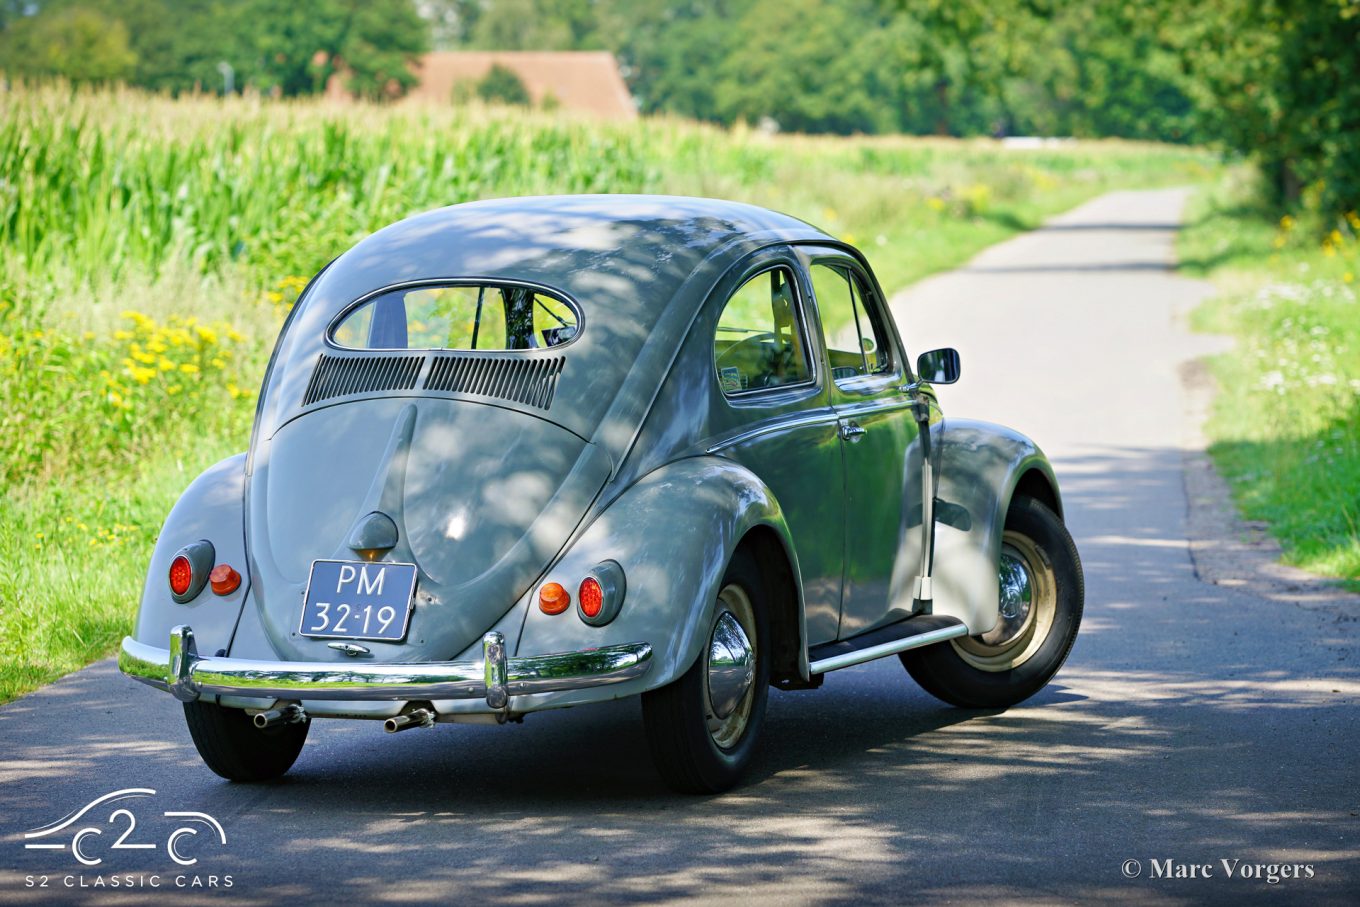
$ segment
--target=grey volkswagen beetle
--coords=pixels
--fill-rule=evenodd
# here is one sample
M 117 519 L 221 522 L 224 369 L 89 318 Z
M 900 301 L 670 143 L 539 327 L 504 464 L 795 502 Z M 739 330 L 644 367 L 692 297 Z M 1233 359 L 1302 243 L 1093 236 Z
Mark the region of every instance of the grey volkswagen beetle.
M 367 237 L 312 279 L 283 328 L 264 380 L 249 451 L 213 466 L 191 484 L 167 519 L 154 552 L 134 634 L 122 643 L 121 670 L 180 699 L 194 743 L 212 771 L 239 782 L 277 778 L 295 762 L 314 717 L 379 720 L 389 733 L 447 722 L 506 722 L 539 711 L 637 695 L 657 771 L 679 791 L 719 791 L 736 783 L 758 744 L 769 689 L 816 689 L 827 672 L 895 654 L 926 691 L 958 707 L 1004 708 L 1036 693 L 1062 665 L 1078 631 L 1085 590 L 1051 466 L 1033 441 L 1004 427 L 942 416 L 932 386 L 958 380 L 959 356 L 944 348 L 909 362 L 869 264 L 858 250 L 798 220 L 745 204 L 677 197 L 573 196 L 482 201 L 417 215 Z

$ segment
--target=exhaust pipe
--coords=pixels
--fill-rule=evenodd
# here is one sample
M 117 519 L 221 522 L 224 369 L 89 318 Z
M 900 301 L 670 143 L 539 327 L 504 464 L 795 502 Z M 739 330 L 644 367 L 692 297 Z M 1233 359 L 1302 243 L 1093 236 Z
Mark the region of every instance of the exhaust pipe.
M 422 708 L 385 719 L 383 726 L 386 733 L 394 733 L 418 727 L 430 728 L 434 726 L 436 714 L 432 709 Z
M 306 713 L 301 705 L 293 704 L 254 714 L 253 721 L 256 728 L 265 729 L 287 724 L 301 723 L 307 719 Z

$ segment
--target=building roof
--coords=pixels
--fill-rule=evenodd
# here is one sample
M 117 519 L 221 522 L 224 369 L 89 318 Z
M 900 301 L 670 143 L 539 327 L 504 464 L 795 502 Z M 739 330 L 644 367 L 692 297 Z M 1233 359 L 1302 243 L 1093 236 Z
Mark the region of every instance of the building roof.
M 588 113 L 606 119 L 623 120 L 636 118 L 636 108 L 621 75 L 615 58 L 609 52 L 545 51 L 444 51 L 429 53 L 420 58 L 414 69 L 419 81 L 406 95 L 409 100 L 447 104 L 453 96 L 456 84 L 483 79 L 494 65 L 500 65 L 519 76 L 534 103 L 540 105 L 549 94 L 566 110 Z

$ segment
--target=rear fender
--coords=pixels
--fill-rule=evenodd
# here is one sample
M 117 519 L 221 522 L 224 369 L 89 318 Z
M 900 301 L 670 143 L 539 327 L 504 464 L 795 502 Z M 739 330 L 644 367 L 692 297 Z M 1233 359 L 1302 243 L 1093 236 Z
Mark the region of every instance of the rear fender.
M 999 590 L 998 567 L 1006 514 L 1017 487 L 1023 482 L 1030 494 L 1046 492 L 1047 501 L 1061 517 L 1061 501 L 1051 465 L 1036 444 L 1024 435 L 1002 426 L 969 420 L 946 420 L 938 445 L 938 484 L 936 494 L 936 533 L 933 569 L 933 613 L 956 617 L 966 624 L 971 636 L 992 630 L 999 617 Z
M 613 695 L 602 696 L 595 690 L 535 695 L 533 709 L 603 698 L 618 698 L 666 685 L 681 676 L 700 655 L 726 565 L 745 535 L 757 526 L 768 526 L 778 535 L 798 586 L 797 564 L 781 510 L 767 487 L 745 467 L 717 457 L 698 457 L 678 461 L 652 472 L 611 503 L 539 582 L 558 582 L 572 594 L 572 608 L 559 616 L 543 614 L 531 598 L 517 652 L 522 655 L 570 651 L 619 643 L 646 642 L 653 646 L 652 668 L 639 680 L 606 689 Z M 620 615 L 604 627 L 587 626 L 576 611 L 577 590 L 582 579 L 598 562 L 611 559 L 624 567 L 626 590 Z M 798 647 L 806 674 L 805 626 L 802 617 L 802 586 L 796 587 Z
M 245 453 L 218 462 L 196 478 L 177 501 L 163 525 L 152 554 L 133 635 L 137 641 L 164 648 L 169 644 L 171 628 L 182 623 L 192 626 L 199 650 L 207 655 L 229 648 L 249 587 L 244 539 L 243 506 Z M 214 547 L 217 564 L 230 564 L 243 576 L 239 588 L 224 597 L 216 594 L 206 585 L 194 599 L 182 604 L 173 601 L 167 578 L 171 562 L 180 547 L 201 539 L 207 539 Z

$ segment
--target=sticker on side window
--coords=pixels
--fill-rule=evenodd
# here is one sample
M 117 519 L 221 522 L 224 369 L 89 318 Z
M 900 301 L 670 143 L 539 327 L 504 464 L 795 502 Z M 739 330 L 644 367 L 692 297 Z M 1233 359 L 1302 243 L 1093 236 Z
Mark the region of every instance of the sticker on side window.
M 721 388 L 724 393 L 732 393 L 739 392 L 743 389 L 742 386 L 740 370 L 736 367 L 725 367 L 720 370 L 720 380 Z

